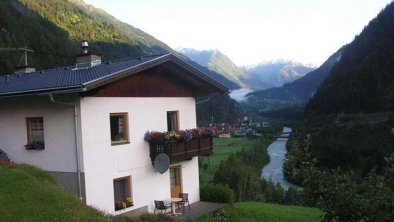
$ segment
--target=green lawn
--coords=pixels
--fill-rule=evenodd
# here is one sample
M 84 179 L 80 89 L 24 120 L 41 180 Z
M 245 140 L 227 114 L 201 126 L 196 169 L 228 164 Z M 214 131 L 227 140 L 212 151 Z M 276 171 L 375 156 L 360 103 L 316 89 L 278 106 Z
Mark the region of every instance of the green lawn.
M 233 207 L 230 206 L 213 213 L 205 215 L 195 220 L 191 220 L 194 222 L 223 221 L 227 221 L 232 222 L 232 221 L 241 222 L 257 222 L 255 221 L 264 222 L 316 222 L 321 221 L 321 217 L 323 214 L 320 210 L 316 208 L 312 208 L 293 206 L 281 205 L 264 203 L 256 202 L 238 202 L 240 203 L 235 203 Z
M 259 139 L 251 139 L 244 137 L 238 137 L 236 138 L 214 138 L 213 143 L 214 150 L 212 155 L 208 156 L 200 157 L 200 163 L 202 167 L 200 172 L 203 176 L 209 180 L 212 179 L 214 173 L 217 168 L 222 160 L 226 160 L 230 154 L 238 152 L 244 149 L 246 150 L 251 148 Z
M 51 176 L 44 172 L 34 167 L 24 164 L 5 164 L 0 163 L 0 222 L 11 222 L 57 222 L 99 222 L 103 221 L 124 222 L 140 222 L 144 221 L 155 222 L 172 222 L 176 220 L 164 215 L 155 215 L 145 214 L 138 218 L 131 219 L 124 217 L 114 217 L 106 215 L 84 204 L 75 196 L 65 191 L 56 185 Z
M 112 221 L 101 213 L 85 205 L 74 196 L 67 193 L 57 186 L 55 184 L 50 176 L 43 172 L 33 167 L 27 165 L 7 164 L 0 164 L 0 221 L 89 221 Z
M 252 146 L 256 143 L 257 139 L 251 139 L 244 137 L 240 137 L 236 138 L 214 138 L 213 142 L 214 150 L 214 155 L 213 155 L 209 157 L 211 162 L 213 166 L 218 166 L 222 160 L 226 160 L 230 154 L 238 152 L 244 149 L 246 150 L 252 148 Z

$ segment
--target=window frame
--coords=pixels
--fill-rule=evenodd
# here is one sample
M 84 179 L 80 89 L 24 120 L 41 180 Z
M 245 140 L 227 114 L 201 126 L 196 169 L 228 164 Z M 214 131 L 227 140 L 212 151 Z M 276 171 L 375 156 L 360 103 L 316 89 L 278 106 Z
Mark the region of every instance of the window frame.
M 128 117 L 128 113 L 126 112 L 121 112 L 117 113 L 110 113 L 110 135 L 111 145 L 114 145 L 127 144 L 130 142 L 129 137 L 129 128 Z M 111 118 L 114 117 L 121 117 L 119 116 L 123 117 L 123 126 L 124 130 L 123 134 L 123 139 L 118 141 L 112 139 L 112 133 Z
M 44 150 L 45 148 L 45 133 L 44 120 L 43 116 L 36 116 L 34 117 L 25 117 L 26 129 L 26 143 L 25 148 L 28 150 Z M 33 120 L 36 120 L 39 119 L 42 125 L 42 141 L 37 141 L 33 140 L 32 123 Z
M 113 183 L 114 199 L 114 205 L 115 211 L 117 211 L 128 208 L 134 206 L 133 202 L 132 189 L 132 183 L 131 185 L 132 177 L 130 176 L 124 176 L 126 177 L 121 177 L 113 179 Z M 116 189 L 115 183 L 124 180 L 125 180 L 127 184 L 126 189 L 126 200 L 123 200 L 121 201 L 126 203 L 127 199 L 130 199 L 131 201 L 132 202 L 127 204 L 129 205 L 125 205 L 122 207 L 117 206 L 116 193 L 115 189 Z
M 175 131 L 180 129 L 179 118 L 179 111 L 168 111 L 166 112 L 167 124 L 167 131 Z M 173 127 L 171 130 L 169 126 L 171 126 Z M 169 122 L 170 120 L 171 122 L 171 123 Z M 174 123 L 174 124 L 172 123 L 173 121 Z M 175 125 L 175 127 L 172 126 Z

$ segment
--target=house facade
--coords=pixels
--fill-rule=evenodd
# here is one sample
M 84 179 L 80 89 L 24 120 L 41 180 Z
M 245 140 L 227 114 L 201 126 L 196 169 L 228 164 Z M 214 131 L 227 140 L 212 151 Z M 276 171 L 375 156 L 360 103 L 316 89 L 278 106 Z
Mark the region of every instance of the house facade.
M 181 129 L 191 129 L 196 127 L 196 112 L 195 97 L 227 92 L 227 88 L 206 76 L 182 60 L 170 54 L 133 58 L 102 63 L 99 56 L 90 54 L 86 51 L 78 60 L 77 66 L 35 72 L 0 76 L 0 147 L 14 162 L 31 164 L 51 173 L 60 185 L 77 195 L 89 205 L 110 214 L 154 212 L 154 200 L 165 200 L 181 192 L 188 193 L 190 204 L 199 200 L 198 155 L 207 154 L 198 151 L 184 158 L 172 159 L 171 154 L 169 169 L 160 174 L 153 164 L 149 144 L 144 139 L 144 134 L 148 131 L 167 131 Z

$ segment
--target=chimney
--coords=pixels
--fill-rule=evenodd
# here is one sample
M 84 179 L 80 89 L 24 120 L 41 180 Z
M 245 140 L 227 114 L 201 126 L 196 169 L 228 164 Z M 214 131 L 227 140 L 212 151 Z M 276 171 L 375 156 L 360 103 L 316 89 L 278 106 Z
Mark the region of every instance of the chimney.
M 92 52 L 89 52 L 88 44 L 89 43 L 85 40 L 81 42 L 81 54 L 77 55 L 76 58 L 76 69 L 83 69 L 92 67 L 101 64 L 101 54 L 96 53 Z
M 36 71 L 34 67 L 25 66 L 23 67 L 19 67 L 15 68 L 15 74 L 27 73 L 31 73 Z

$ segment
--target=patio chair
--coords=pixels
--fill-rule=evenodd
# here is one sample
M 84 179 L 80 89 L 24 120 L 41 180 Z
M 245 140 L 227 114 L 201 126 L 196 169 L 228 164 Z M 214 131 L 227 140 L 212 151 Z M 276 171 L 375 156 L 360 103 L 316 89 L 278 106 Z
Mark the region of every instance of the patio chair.
M 157 208 L 158 211 L 159 209 L 162 214 L 164 210 L 164 213 L 166 213 L 166 210 L 169 208 L 171 208 L 171 204 L 167 203 L 163 203 L 165 202 L 163 201 L 154 200 L 155 204 L 154 215 Z
M 188 198 L 188 193 L 179 193 L 179 196 L 177 196 L 183 200 L 177 202 L 178 206 L 178 208 L 181 203 L 183 208 L 183 214 L 185 211 L 185 205 L 187 204 L 189 208 L 189 212 L 191 210 Z

